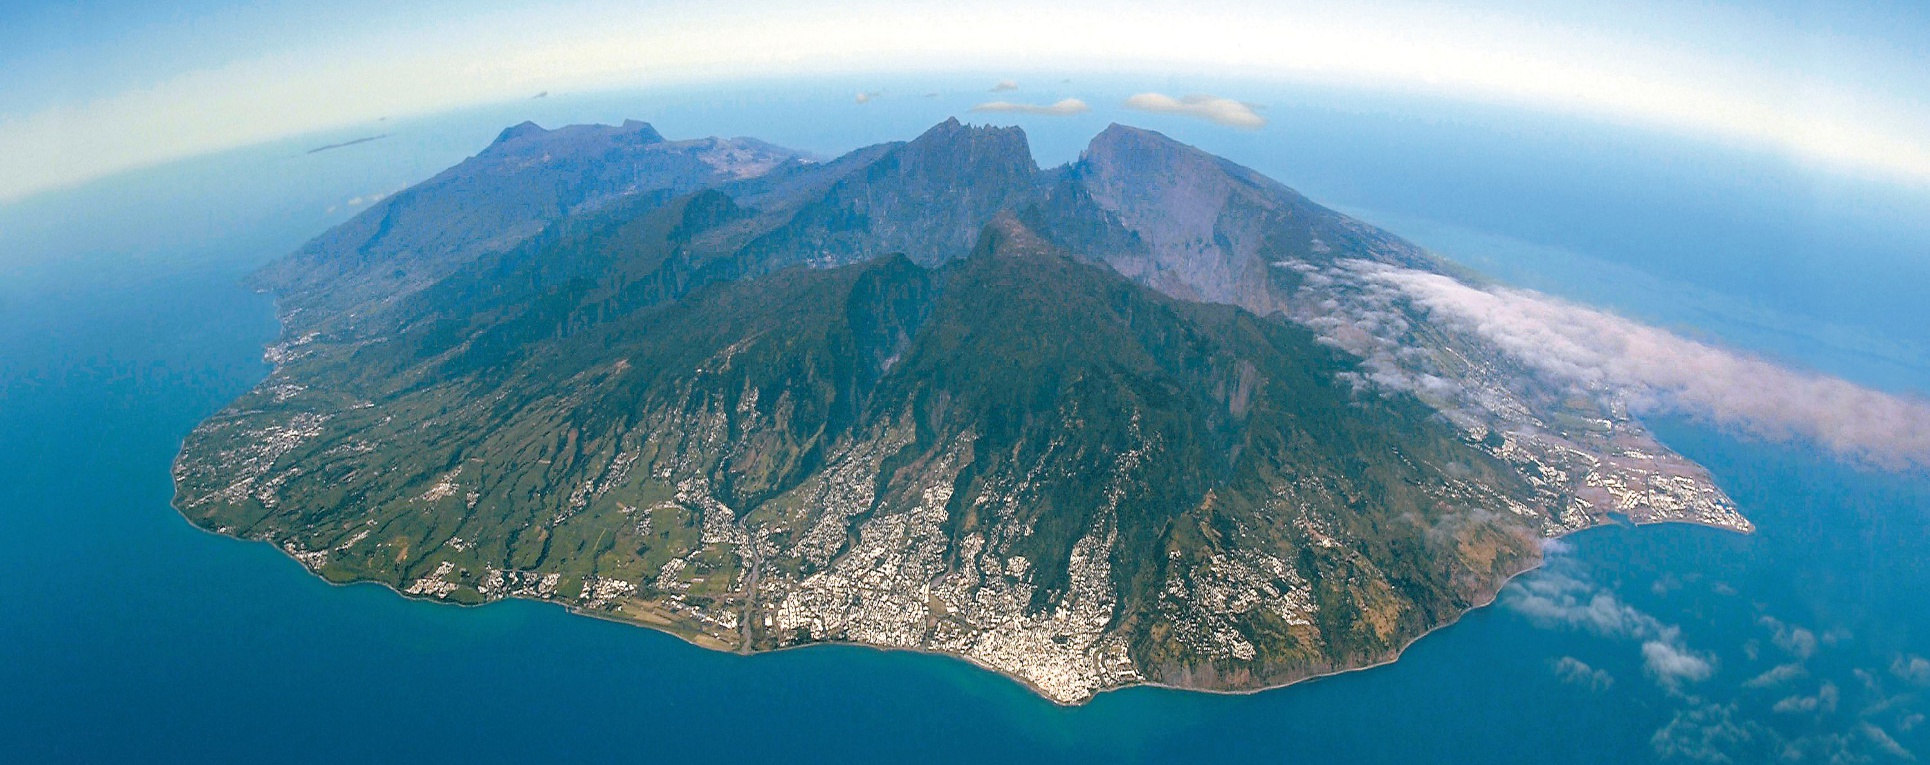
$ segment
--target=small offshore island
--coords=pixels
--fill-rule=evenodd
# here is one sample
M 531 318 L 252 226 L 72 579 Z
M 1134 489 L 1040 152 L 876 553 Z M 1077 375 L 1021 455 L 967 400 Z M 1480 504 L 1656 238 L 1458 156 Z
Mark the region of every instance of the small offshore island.
M 1440 319 L 1402 287 L 1424 277 L 1478 285 L 1480 278 L 1249 170 L 1149 131 L 1113 125 L 1070 166 L 1038 168 L 1022 131 L 953 122 L 824 162 L 753 139 L 666 140 L 648 125 L 510 128 L 480 154 L 363 212 L 255 276 L 277 298 L 284 334 L 266 353 L 274 372 L 190 434 L 175 464 L 176 508 L 202 528 L 274 544 L 331 582 L 377 581 L 410 596 L 470 604 L 521 596 L 668 631 L 709 648 L 753 652 L 829 641 L 947 653 L 1013 677 L 1064 705 L 1136 683 L 1226 691 L 1259 689 L 1389 661 L 1416 638 L 1490 601 L 1509 578 L 1538 564 L 1542 540 L 1622 518 L 1752 529 L 1703 469 L 1659 444 L 1613 395 L 1548 379 L 1464 325 Z

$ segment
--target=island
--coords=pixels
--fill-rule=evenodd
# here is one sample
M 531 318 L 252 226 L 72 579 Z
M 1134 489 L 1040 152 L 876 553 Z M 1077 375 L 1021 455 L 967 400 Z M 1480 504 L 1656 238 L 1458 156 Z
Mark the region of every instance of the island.
M 1020 129 L 945 121 L 919 136 L 824 160 L 749 138 L 668 140 L 647 124 L 512 127 L 473 158 L 374 205 L 253 276 L 276 297 L 282 326 L 266 380 L 194 429 L 174 464 L 177 509 L 204 529 L 273 544 L 330 582 L 380 582 L 407 596 L 470 605 L 523 597 L 674 633 L 704 647 L 749 652 L 835 642 L 950 654 L 1004 674 L 1065 705 L 1137 683 L 1220 691 L 1249 691 L 1392 661 L 1415 639 L 1491 601 L 1510 578 L 1539 564 L 1544 540 L 1618 519 L 1752 528 L 1702 468 L 1660 444 L 1614 395 L 1548 379 L 1481 336 L 1419 307 L 1393 277 L 1418 273 L 1478 285 L 1483 278 L 1245 168 L 1148 130 L 1112 125 L 1067 166 L 1039 168 Z

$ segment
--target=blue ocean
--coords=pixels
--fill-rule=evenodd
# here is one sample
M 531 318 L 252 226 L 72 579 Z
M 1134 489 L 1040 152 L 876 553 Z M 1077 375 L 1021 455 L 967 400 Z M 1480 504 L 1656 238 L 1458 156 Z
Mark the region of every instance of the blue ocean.
M 189 428 L 266 375 L 260 351 L 277 333 L 270 298 L 245 290 L 240 278 L 360 209 L 481 149 L 504 125 L 647 119 L 671 138 L 746 134 L 830 156 L 871 142 L 907 138 L 981 100 L 977 79 L 789 82 L 634 93 L 570 94 L 428 118 L 403 118 L 156 167 L 0 206 L 0 762 L 1206 762 L 1210 761 L 1379 763 L 1906 762 L 1930 751 L 1930 478 L 1846 465 L 1801 442 L 1760 442 L 1683 418 L 1650 422 L 1668 444 L 1706 465 L 1759 528 L 1749 536 L 1690 526 L 1595 528 L 1552 545 L 1547 566 L 1516 581 L 1497 603 L 1419 641 L 1395 664 L 1250 695 L 1218 695 L 1146 688 L 1110 692 L 1079 708 L 1059 708 L 1002 677 L 945 657 L 828 646 L 746 657 L 698 649 L 670 636 L 519 600 L 470 609 L 407 600 L 379 586 L 329 586 L 271 547 L 199 532 L 170 509 L 170 461 Z M 1098 107 L 1084 116 L 1020 118 L 1043 165 L 1067 161 L 1110 120 L 1151 127 L 1230 158 L 1505 281 L 1614 310 L 1702 339 L 1906 395 L 1930 394 L 1930 190 L 1831 174 L 1777 157 L 1655 132 L 1490 108 L 1283 84 L 1073 81 L 1052 86 Z M 1252 132 L 1106 108 L 1137 88 L 1221 91 L 1264 104 L 1269 127 Z M 1656 634 L 1701 663 L 1695 673 L 1655 673 Z M 311 149 L 373 135 L 381 138 L 312 154 Z

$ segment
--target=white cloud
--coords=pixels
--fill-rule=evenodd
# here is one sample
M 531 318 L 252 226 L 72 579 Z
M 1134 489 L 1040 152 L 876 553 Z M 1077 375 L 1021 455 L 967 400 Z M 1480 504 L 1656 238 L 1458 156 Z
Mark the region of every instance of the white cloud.
M 855 103 L 860 104 L 865 104 L 884 95 L 879 91 L 860 91 L 855 96 Z
M 1787 624 L 1773 617 L 1763 616 L 1757 621 L 1772 630 L 1772 642 L 1785 652 L 1800 660 L 1806 659 L 1815 653 L 1818 641 L 1814 633 L 1803 627 Z
M 1645 669 L 1660 682 L 1666 685 L 1672 685 L 1682 681 L 1699 682 L 1711 676 L 1715 670 L 1712 661 L 1708 656 L 1687 649 L 1672 634 L 1653 640 L 1645 641 L 1641 647 Z
M 1713 656 L 1688 648 L 1679 626 L 1666 624 L 1653 616 L 1622 602 L 1614 593 L 1587 580 L 1574 560 L 1558 556 L 1547 559 L 1541 569 L 1510 584 L 1502 593 L 1502 604 L 1523 615 L 1538 626 L 1582 629 L 1603 637 L 1639 641 L 1645 670 L 1662 688 L 1674 691 L 1685 683 L 1701 682 L 1715 672 Z M 1558 661 L 1557 674 L 1577 674 L 1584 668 Z
M 1859 727 L 1861 731 L 1872 744 L 1885 753 L 1897 758 L 1907 760 L 1916 760 L 1915 755 L 1904 747 L 1880 727 L 1868 722 L 1862 722 Z
M 1573 657 L 1563 656 L 1555 663 L 1554 672 L 1563 682 L 1597 691 L 1605 690 L 1613 685 L 1614 677 L 1605 670 L 1595 668 Z
M 1747 720 L 1737 720 L 1735 704 L 1704 704 L 1677 711 L 1669 724 L 1655 733 L 1650 740 L 1654 750 L 1663 759 L 1681 759 L 1698 762 L 1719 763 L 1735 762 L 1733 753 L 1748 746 L 1768 733 L 1760 724 Z
M 1784 698 L 1775 703 L 1772 708 L 1773 712 L 1785 714 L 1829 714 L 1835 711 L 1840 701 L 1840 691 L 1834 683 L 1825 680 L 1816 694 L 1808 696 L 1796 695 Z
M 1141 93 L 1129 97 L 1124 104 L 1126 108 L 1155 113 L 1174 114 L 1207 120 L 1218 124 L 1249 129 L 1255 129 L 1265 126 L 1266 120 L 1255 112 L 1251 105 L 1235 100 L 1208 95 L 1192 95 L 1176 98 L 1158 93 Z
M 1779 629 L 1773 640 L 1778 646 L 1788 653 L 1800 659 L 1813 655 L 1816 649 L 1817 641 L 1813 633 L 1806 628 L 1798 627 L 1790 627 L 1786 631 Z
M 1018 89 L 1018 85 L 1014 80 L 1008 79 L 997 82 L 990 90 L 990 92 L 1003 92 L 1012 91 Z
M 1482 335 L 1519 361 L 1562 385 L 1622 398 L 1634 412 L 1680 412 L 1769 439 L 1806 438 L 1848 459 L 1897 470 L 1930 468 L 1930 402 L 1876 391 L 1836 378 L 1790 369 L 1755 357 L 1694 341 L 1614 315 L 1530 291 L 1498 287 L 1478 289 L 1441 275 L 1355 262 L 1370 279 L 1396 287 L 1433 316 Z
M 1078 98 L 1067 98 L 1051 104 L 1043 105 L 998 101 L 982 103 L 972 107 L 971 112 L 989 112 L 1012 113 L 1057 116 L 1067 116 L 1089 112 L 1091 107 Z
M 1930 659 L 1915 655 L 1899 655 L 1894 659 L 1890 668 L 1892 673 L 1898 677 L 1914 684 L 1930 686 Z
M 1539 626 L 1578 628 L 1606 637 L 1623 637 L 1640 638 L 1660 635 L 1667 629 L 1653 617 L 1622 602 L 1614 594 L 1556 566 L 1548 566 L 1534 575 L 1515 581 L 1503 594 L 1503 603 L 1511 609 L 1524 615 Z
M 1807 669 L 1800 663 L 1786 663 L 1774 667 L 1743 683 L 1744 688 L 1765 688 L 1777 686 L 1792 680 L 1805 677 L 1809 674 Z

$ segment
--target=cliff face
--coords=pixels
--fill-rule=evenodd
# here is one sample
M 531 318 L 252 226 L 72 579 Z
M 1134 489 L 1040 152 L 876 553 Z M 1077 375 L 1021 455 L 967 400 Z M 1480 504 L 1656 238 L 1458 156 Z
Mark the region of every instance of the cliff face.
M 410 595 L 464 602 L 531 596 L 676 632 L 705 645 L 749 651 L 828 641 L 945 651 L 1017 677 L 1062 703 L 1139 681 L 1224 689 L 1263 687 L 1389 659 L 1415 637 L 1490 599 L 1506 578 L 1537 561 L 1539 537 L 1600 522 L 1611 509 L 1637 518 L 1747 527 L 1699 469 L 1664 450 L 1608 402 L 1577 401 L 1514 367 L 1477 339 L 1437 326 L 1380 284 L 1389 269 L 1439 269 L 1430 256 L 1242 168 L 1150 132 L 1114 126 L 1069 168 L 1037 169 L 1019 131 L 945 123 L 917 138 L 814 164 L 755 142 L 666 142 L 646 127 L 512 129 L 480 156 L 396 198 L 422 200 L 351 220 L 269 271 L 291 318 L 270 379 L 195 430 L 176 465 L 177 505 L 196 524 L 278 545 L 328 579 L 383 581 Z M 387 235 L 367 218 L 416 214 L 493 203 L 486 223 L 457 213 L 427 250 L 428 216 Z M 370 285 L 385 271 L 416 286 L 375 303 Z M 519 216 L 509 198 L 555 205 Z M 576 155 L 541 172 L 520 162 Z
M 1271 271 L 1281 262 L 1321 263 L 1344 257 L 1360 257 L 1412 267 L 1434 267 L 1434 261 L 1391 236 L 1314 204 L 1295 192 L 1252 171 L 1149 131 L 1114 124 L 1093 140 L 1078 162 L 1068 169 L 1060 192 L 1073 205 L 1088 204 L 1137 240 L 1138 247 L 1096 248 L 1099 256 L 1121 273 L 1183 298 L 1237 305 L 1265 316 L 1283 303 Z

